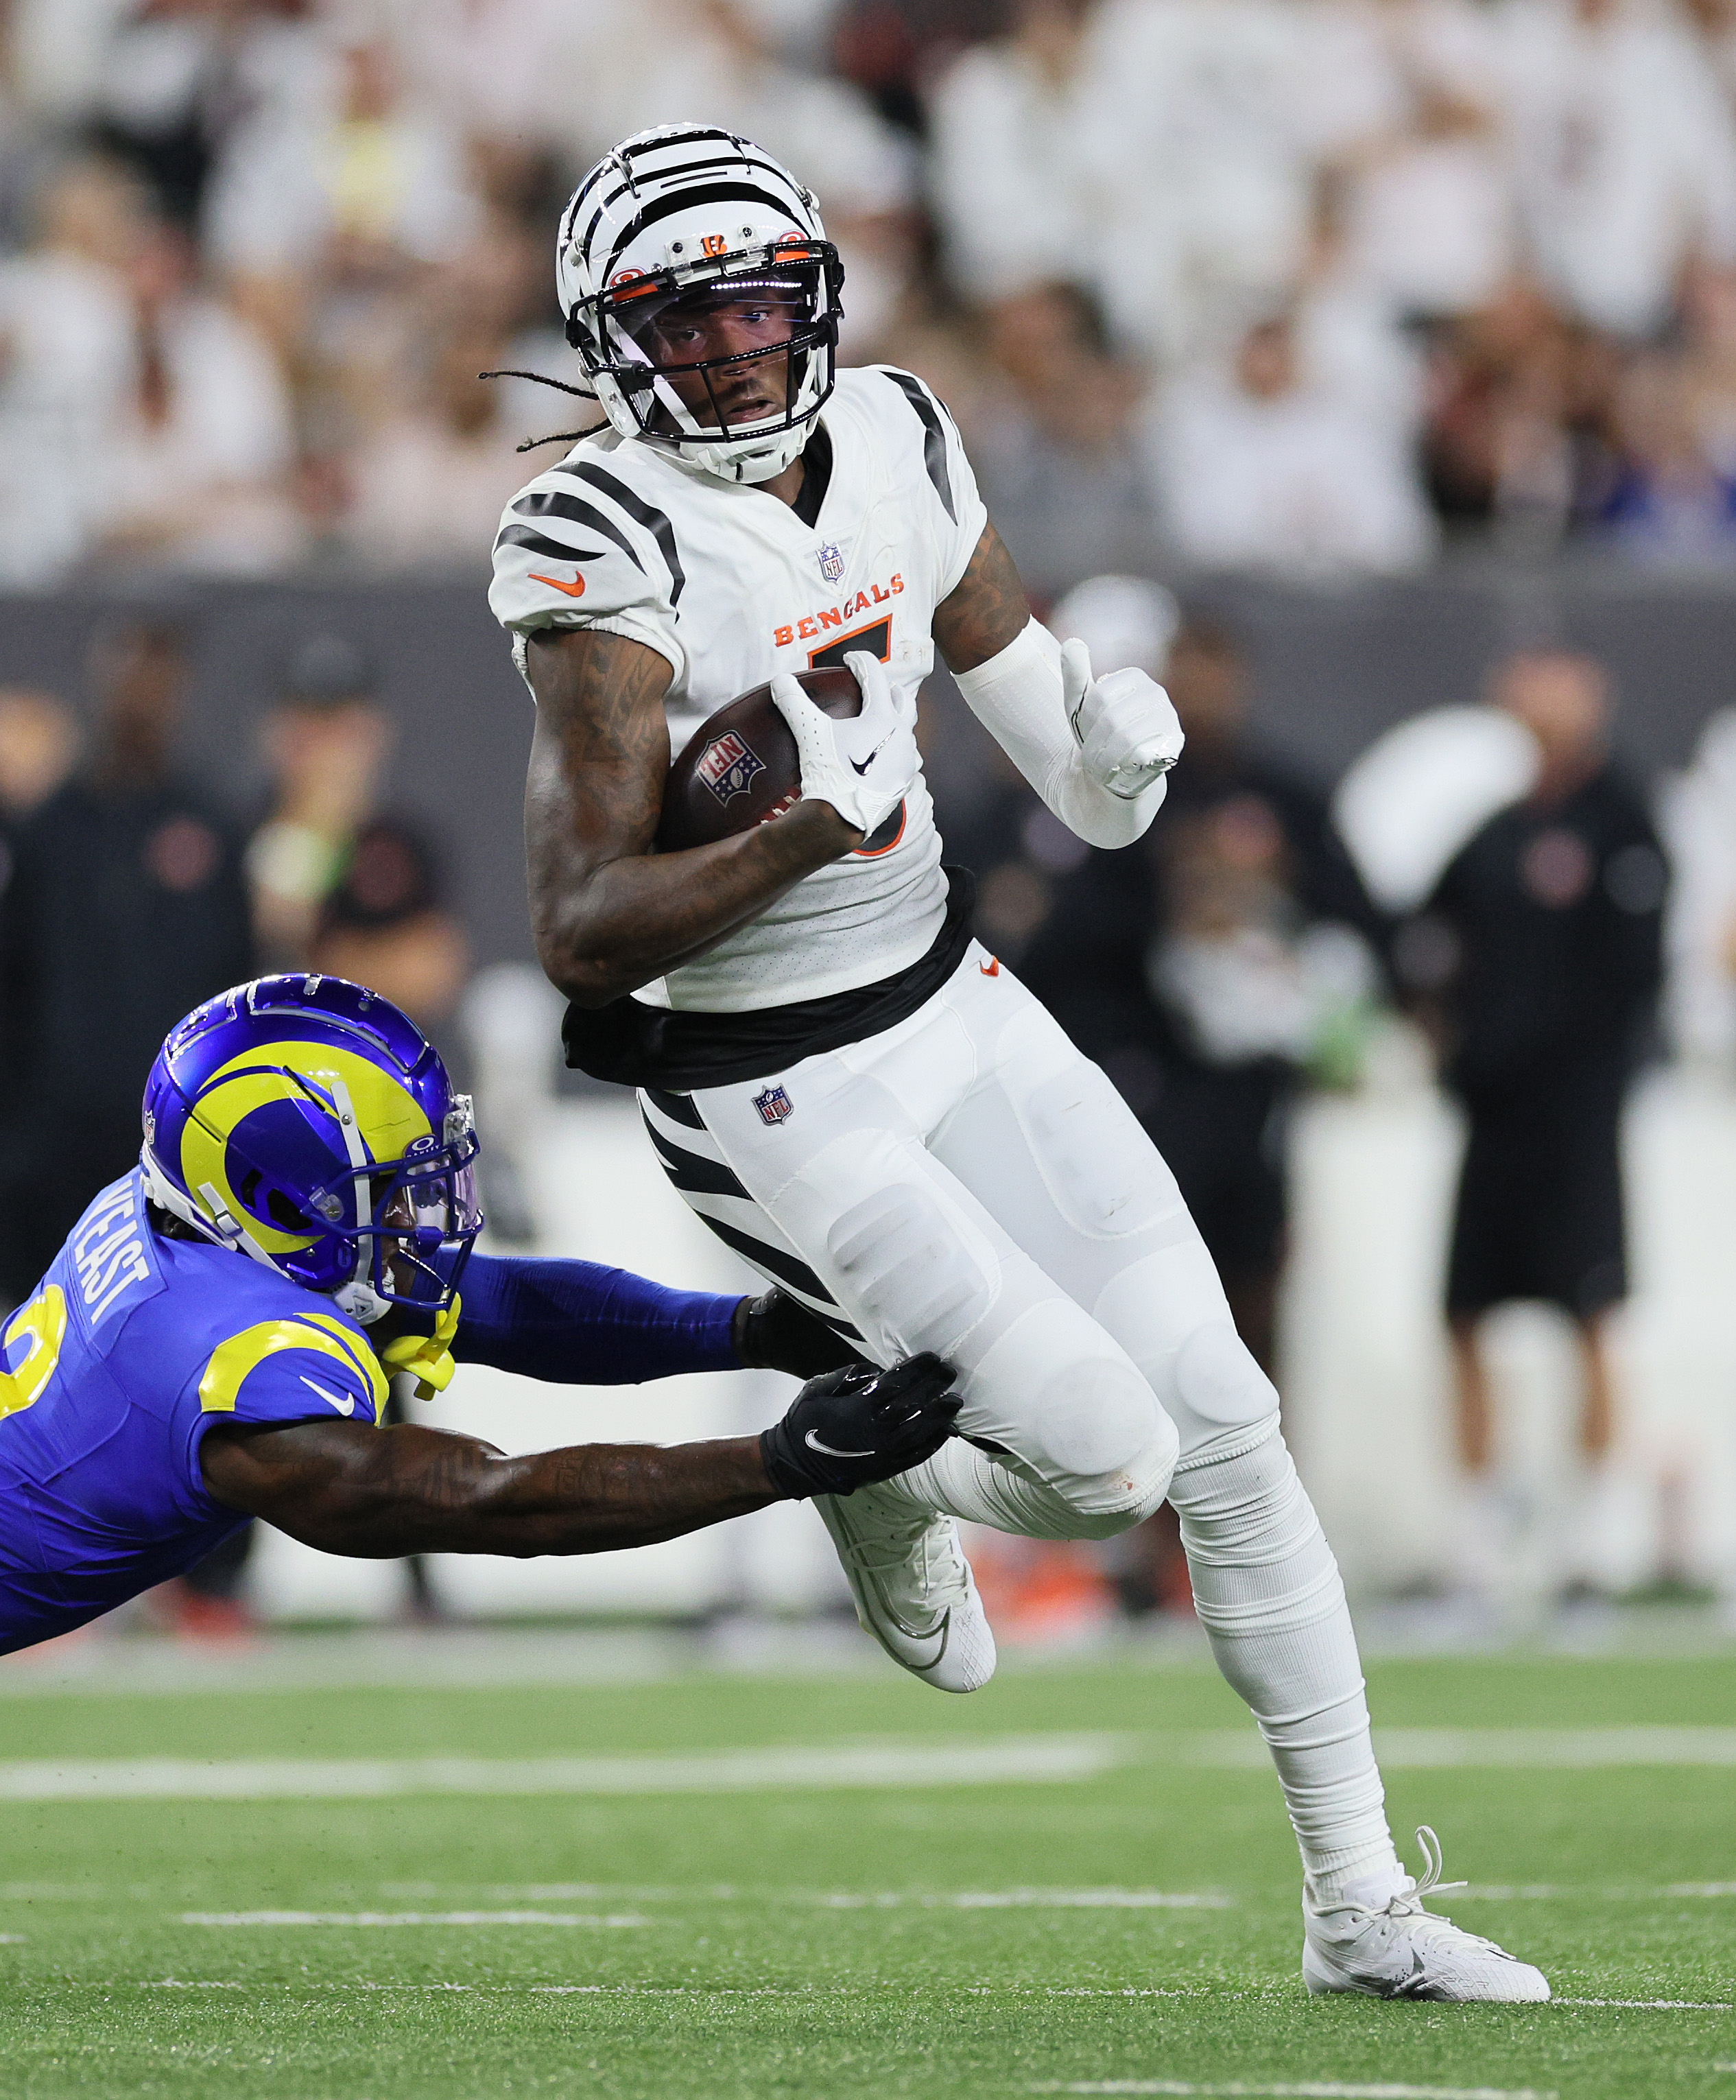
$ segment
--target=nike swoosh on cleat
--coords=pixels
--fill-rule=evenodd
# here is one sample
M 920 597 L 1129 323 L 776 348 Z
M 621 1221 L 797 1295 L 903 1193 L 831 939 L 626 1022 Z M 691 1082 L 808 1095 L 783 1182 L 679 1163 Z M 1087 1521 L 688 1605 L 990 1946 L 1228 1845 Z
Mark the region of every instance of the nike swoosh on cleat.
M 346 1417 L 353 1414 L 356 1403 L 354 1395 L 339 1395 L 327 1389 L 313 1379 L 302 1374 L 300 1381 Z
M 860 1458 L 875 1455 L 873 1450 L 855 1451 L 840 1449 L 826 1444 L 811 1429 L 804 1435 L 804 1441 L 809 1448 L 822 1454 L 850 1458 Z

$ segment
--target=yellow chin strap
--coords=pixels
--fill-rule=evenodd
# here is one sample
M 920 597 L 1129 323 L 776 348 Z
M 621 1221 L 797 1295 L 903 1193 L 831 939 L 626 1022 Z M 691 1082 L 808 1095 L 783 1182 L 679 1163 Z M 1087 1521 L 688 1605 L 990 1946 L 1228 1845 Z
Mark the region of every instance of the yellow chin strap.
M 428 1401 L 450 1383 L 456 1368 L 451 1350 L 460 1317 L 461 1299 L 456 1295 L 447 1309 L 439 1315 L 432 1335 L 425 1336 L 413 1335 L 403 1335 L 387 1343 L 380 1352 L 380 1360 L 390 1374 L 412 1373 L 418 1378 L 414 1396 L 420 1401 Z

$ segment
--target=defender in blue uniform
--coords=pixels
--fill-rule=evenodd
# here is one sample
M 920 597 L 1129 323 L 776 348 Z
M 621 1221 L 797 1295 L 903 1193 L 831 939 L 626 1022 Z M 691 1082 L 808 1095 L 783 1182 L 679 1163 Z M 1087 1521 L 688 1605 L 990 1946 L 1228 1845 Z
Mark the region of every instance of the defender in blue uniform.
M 143 1163 L 90 1205 L 33 1295 L 7 1321 L 0 1348 L 0 1653 L 65 1632 L 193 1564 L 255 1514 L 323 1549 L 369 1556 L 439 1550 L 525 1554 L 605 1550 L 676 1535 L 786 1496 L 839 1492 L 917 1463 L 951 1433 L 950 1372 L 931 1357 L 874 1373 L 792 1299 L 681 1292 L 589 1263 L 476 1256 L 471 1110 L 413 1023 L 377 995 L 338 979 L 294 976 L 264 979 L 206 1003 L 171 1032 L 147 1085 Z M 810 1378 L 787 1415 L 763 1436 L 676 1447 L 588 1446 L 509 1459 L 480 1440 L 407 1425 L 381 1426 L 390 1373 L 408 1370 L 430 1395 L 466 1360 L 571 1383 L 635 1382 L 684 1371 L 766 1365 Z

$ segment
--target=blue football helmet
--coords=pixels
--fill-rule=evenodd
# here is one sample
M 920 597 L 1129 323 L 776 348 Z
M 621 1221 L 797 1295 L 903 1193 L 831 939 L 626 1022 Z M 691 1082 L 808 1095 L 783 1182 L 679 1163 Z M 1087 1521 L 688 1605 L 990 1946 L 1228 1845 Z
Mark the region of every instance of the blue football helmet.
M 478 1149 L 470 1096 L 455 1093 L 439 1054 L 402 1011 L 369 989 L 329 975 L 288 973 L 258 979 L 205 1002 L 170 1031 L 153 1065 L 144 1092 L 143 1164 L 148 1198 L 210 1242 L 240 1251 L 368 1322 L 399 1303 L 445 1309 L 483 1221 L 475 1198 L 473 1163 Z

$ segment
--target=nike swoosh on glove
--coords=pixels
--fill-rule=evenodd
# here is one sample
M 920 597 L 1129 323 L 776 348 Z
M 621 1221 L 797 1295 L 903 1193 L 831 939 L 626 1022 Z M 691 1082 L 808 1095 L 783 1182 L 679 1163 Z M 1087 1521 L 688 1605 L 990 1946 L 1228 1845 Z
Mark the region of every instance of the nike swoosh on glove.
M 1135 801 L 1178 761 L 1186 742 L 1178 715 L 1165 690 L 1142 670 L 1129 667 L 1094 680 L 1086 643 L 1075 638 L 1063 643 L 1060 650 L 1064 704 L 1084 770 L 1108 792 L 1122 800 Z
M 803 798 L 828 802 L 849 825 L 867 836 L 878 828 L 914 786 L 921 763 L 914 735 L 918 709 L 914 693 L 895 690 L 882 664 L 865 652 L 856 651 L 844 660 L 862 691 L 861 711 L 853 718 L 835 719 L 819 709 L 788 673 L 771 680 L 770 696 L 792 732 L 797 745 Z
M 883 1371 L 861 1362 L 826 1373 L 804 1385 L 782 1421 L 764 1432 L 759 1441 L 766 1470 L 780 1493 L 794 1500 L 821 1494 L 848 1496 L 859 1486 L 892 1477 L 928 1458 L 953 1433 L 961 1401 L 950 1392 L 955 1374 L 952 1367 L 932 1352 L 923 1352 Z

